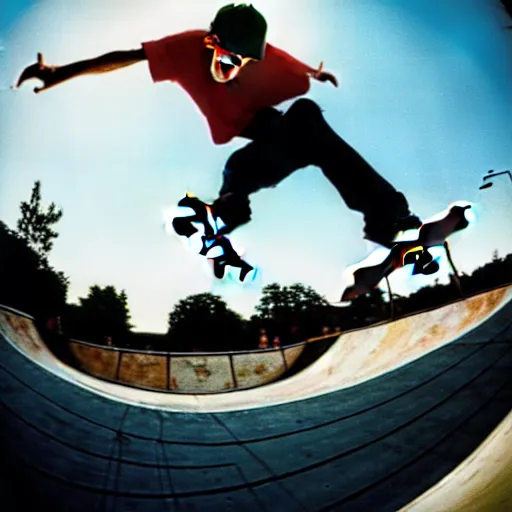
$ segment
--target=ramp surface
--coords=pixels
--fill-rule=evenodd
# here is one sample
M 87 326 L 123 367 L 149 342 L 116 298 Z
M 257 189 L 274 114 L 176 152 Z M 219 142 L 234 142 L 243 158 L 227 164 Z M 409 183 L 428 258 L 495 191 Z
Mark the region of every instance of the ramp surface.
M 10 489 L 19 509 L 47 506 L 54 510 L 100 511 L 223 510 L 399 510 L 446 478 L 476 451 L 512 409 L 512 342 L 510 288 L 503 288 L 436 310 L 388 324 L 342 335 L 335 345 L 311 367 L 288 380 L 257 389 L 212 396 L 182 396 L 128 389 L 80 374 L 55 360 L 45 347 L 29 319 L 13 312 L 0 312 L 0 450 L 5 454 L 2 469 L 5 491 Z

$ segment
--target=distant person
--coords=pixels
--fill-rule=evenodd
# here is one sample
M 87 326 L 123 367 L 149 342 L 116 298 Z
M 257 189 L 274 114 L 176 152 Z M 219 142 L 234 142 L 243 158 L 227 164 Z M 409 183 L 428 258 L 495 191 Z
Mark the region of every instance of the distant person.
M 261 328 L 263 329 L 260 329 L 260 336 L 258 349 L 267 349 L 269 345 L 269 342 L 267 334 L 265 329 Z
M 335 75 L 323 70 L 323 62 L 316 69 L 301 62 L 282 50 L 266 42 L 267 24 L 261 13 L 249 4 L 229 4 L 219 10 L 208 30 L 189 30 L 142 44 L 140 49 L 112 52 L 98 57 L 61 66 L 47 65 L 39 52 L 36 63 L 29 66 L 22 72 L 17 83 L 17 88 L 27 80 L 37 78 L 44 84 L 34 89 L 36 94 L 81 75 L 110 72 L 146 60 L 154 82 L 170 81 L 178 84 L 187 92 L 206 118 L 214 144 L 225 144 L 237 136 L 252 141 L 230 156 L 223 171 L 223 181 L 218 198 L 212 205 L 213 214 L 224 222 L 223 232 L 228 233 L 251 219 L 249 196 L 258 190 L 275 186 L 296 170 L 311 165 L 319 166 L 327 178 L 336 188 L 350 209 L 364 214 L 366 239 L 388 246 L 401 231 L 420 227 L 420 219 L 411 214 L 405 197 L 383 178 L 348 144 L 334 132 L 323 117 L 321 108 L 311 99 L 299 98 L 284 112 L 274 108 L 281 103 L 308 93 L 311 79 L 338 85 Z M 179 123 L 178 118 L 169 121 Z

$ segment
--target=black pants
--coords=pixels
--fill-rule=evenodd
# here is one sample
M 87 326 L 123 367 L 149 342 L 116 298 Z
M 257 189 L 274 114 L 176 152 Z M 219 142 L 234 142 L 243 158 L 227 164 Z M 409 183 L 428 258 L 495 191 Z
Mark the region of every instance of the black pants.
M 380 226 L 385 226 L 410 213 L 405 197 L 375 171 L 365 159 L 331 129 L 317 104 L 307 99 L 298 99 L 284 114 L 273 108 L 263 110 L 241 135 L 252 140 L 248 145 L 233 153 L 226 163 L 219 199 L 214 204 L 222 205 L 222 197 L 236 198 L 235 209 L 245 203 L 248 217 L 240 216 L 234 220 L 232 229 L 250 219 L 249 195 L 261 189 L 275 186 L 296 170 L 311 165 L 319 166 L 324 174 L 335 187 L 349 208 L 364 214 L 366 226 L 376 230 Z

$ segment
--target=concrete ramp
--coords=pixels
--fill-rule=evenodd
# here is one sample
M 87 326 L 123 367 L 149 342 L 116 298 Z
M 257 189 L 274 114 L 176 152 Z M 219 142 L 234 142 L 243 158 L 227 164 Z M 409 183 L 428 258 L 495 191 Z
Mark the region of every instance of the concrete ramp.
M 341 336 L 339 341 L 317 363 L 307 370 L 298 378 L 319 381 L 315 376 L 326 376 L 320 382 L 309 388 L 307 392 L 328 392 L 352 386 L 390 371 L 411 362 L 460 338 L 486 321 L 512 299 L 512 287 L 505 287 L 450 304 L 440 308 L 412 315 L 399 320 L 347 333 Z
M 4 309 L 0 315 L 0 486 L 6 511 L 47 508 L 59 511 L 249 511 L 392 510 L 428 510 L 436 494 L 451 485 L 464 494 L 457 503 L 471 498 L 473 490 L 479 488 L 479 506 L 491 511 L 494 504 L 510 503 L 507 485 L 499 487 L 502 496 L 496 497 L 474 471 L 492 460 L 490 454 L 505 450 L 511 433 L 506 419 L 512 409 L 512 306 L 510 288 L 498 289 L 449 306 L 384 325 L 344 334 L 314 365 L 286 381 L 255 389 L 210 396 L 185 396 L 130 389 L 85 376 L 57 361 L 47 350 L 28 316 Z M 500 468 L 498 481 L 508 478 Z
M 105 397 L 130 404 L 183 412 L 222 412 L 269 406 L 310 398 L 352 386 L 383 374 L 410 362 L 457 339 L 487 320 L 512 298 L 512 287 L 505 287 L 488 292 L 433 310 L 409 316 L 399 320 L 343 334 L 323 356 L 308 368 L 287 380 L 252 389 L 214 395 L 184 395 L 154 392 L 132 388 L 98 379 L 62 364 L 48 349 L 39 336 L 30 318 L 14 311 L 0 310 L 0 330 L 13 346 L 33 362 L 68 382 Z
M 447 512 L 508 511 L 512 510 L 512 411 L 507 416 L 484 442 L 465 460 L 458 467 L 425 493 L 403 508 L 401 512 L 429 512 L 440 510 Z

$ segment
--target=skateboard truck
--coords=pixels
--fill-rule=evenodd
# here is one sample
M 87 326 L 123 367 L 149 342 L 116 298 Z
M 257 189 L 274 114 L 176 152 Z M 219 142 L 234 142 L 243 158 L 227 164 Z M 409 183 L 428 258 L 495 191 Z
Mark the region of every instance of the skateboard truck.
M 204 233 L 201 238 L 202 242 L 202 246 L 199 254 L 203 256 L 207 256 L 208 252 L 215 247 L 221 247 L 223 254 L 212 258 L 208 258 L 213 264 L 213 269 L 215 277 L 222 279 L 225 273 L 225 269 L 227 265 L 234 267 L 240 268 L 239 280 L 243 282 L 248 273 L 255 268 L 242 259 L 234 249 L 229 239 L 218 233 L 217 221 L 212 212 L 211 206 L 206 204 L 197 198 L 188 194 L 178 202 L 178 206 L 189 207 L 194 211 L 194 214 L 184 217 L 177 217 L 173 219 L 172 224 L 174 229 L 177 234 L 188 238 L 199 231 L 192 223 L 195 222 L 203 224 L 204 228 Z
M 449 210 L 447 214 L 440 219 L 424 223 L 419 229 L 419 234 L 417 240 L 411 241 L 397 241 L 390 251 L 388 255 L 380 264 L 371 266 L 363 266 L 354 271 L 354 285 L 347 287 L 340 298 L 342 302 L 350 300 L 358 296 L 369 292 L 384 278 L 388 277 L 393 271 L 406 265 L 413 264 L 413 275 L 432 275 L 440 269 L 439 264 L 428 250 L 435 246 L 444 246 L 449 258 L 446 239 L 450 235 L 467 227 L 469 223 L 464 212 L 472 206 L 453 205 Z

